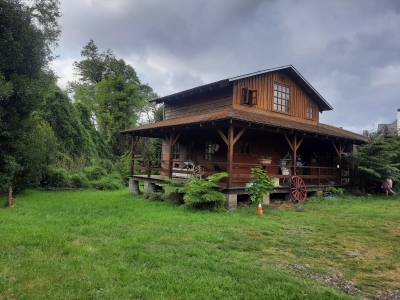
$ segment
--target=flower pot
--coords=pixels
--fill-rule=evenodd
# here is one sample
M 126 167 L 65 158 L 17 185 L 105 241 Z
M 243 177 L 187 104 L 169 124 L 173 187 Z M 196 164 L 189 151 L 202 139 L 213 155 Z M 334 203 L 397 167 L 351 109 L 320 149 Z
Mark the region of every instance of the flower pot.
M 286 166 L 286 163 L 288 163 L 284 160 L 282 160 L 278 162 L 279 165 Z
M 270 159 L 259 159 L 259 163 L 261 164 L 268 165 L 266 164 L 271 164 L 272 160 Z

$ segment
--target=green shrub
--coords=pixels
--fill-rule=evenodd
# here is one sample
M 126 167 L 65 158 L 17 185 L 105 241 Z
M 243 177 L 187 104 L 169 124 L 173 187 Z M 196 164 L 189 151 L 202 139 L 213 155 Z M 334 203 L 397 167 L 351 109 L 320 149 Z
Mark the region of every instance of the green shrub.
M 113 173 L 102 177 L 101 179 L 97 180 L 91 181 L 91 185 L 99 189 L 110 190 L 114 190 L 121 189 L 126 186 L 126 183 L 120 174 L 116 172 Z
M 83 170 L 84 173 L 87 178 L 92 181 L 93 180 L 99 180 L 103 178 L 107 173 L 105 169 L 99 166 L 88 166 L 90 167 L 85 167 Z
M 195 176 L 187 180 L 183 189 L 185 193 L 183 197 L 184 203 L 191 206 L 201 209 L 207 209 L 214 210 L 222 207 L 226 199 L 225 195 L 218 190 L 217 182 L 224 178 L 228 177 L 228 173 L 224 172 L 216 173 L 204 179 L 199 178 Z
M 165 184 L 161 184 L 159 185 L 163 187 L 164 193 L 162 197 L 165 200 L 174 202 L 178 204 L 184 204 L 183 195 L 184 197 L 185 192 L 184 188 L 185 184 L 183 181 L 180 181 L 165 177 Z
M 266 171 L 258 167 L 256 168 L 251 168 L 251 178 L 250 182 L 246 184 L 246 190 L 250 192 L 250 198 L 252 202 L 261 202 L 264 195 L 266 195 L 274 191 L 275 183 L 274 179 L 269 178 Z
M 68 173 L 65 169 L 61 168 L 49 168 L 44 175 L 41 185 L 47 187 L 69 187 L 70 183 Z
M 87 188 L 91 186 L 89 181 L 87 177 L 82 173 L 77 173 L 70 176 L 70 182 L 72 187 L 81 188 Z

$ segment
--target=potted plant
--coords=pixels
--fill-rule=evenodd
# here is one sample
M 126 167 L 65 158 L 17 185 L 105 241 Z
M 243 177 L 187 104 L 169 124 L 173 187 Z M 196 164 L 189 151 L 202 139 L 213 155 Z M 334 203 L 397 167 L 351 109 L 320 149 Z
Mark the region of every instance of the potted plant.
M 258 213 L 263 214 L 261 203 L 264 195 L 266 195 L 273 191 L 275 187 L 275 180 L 268 177 L 266 171 L 258 167 L 256 168 L 251 168 L 251 180 L 246 185 L 246 191 L 250 192 L 250 198 L 252 202 L 258 202 Z
M 280 159 L 278 162 L 278 164 L 282 166 L 286 166 L 287 162 L 285 159 Z
M 259 163 L 264 165 L 267 164 L 271 164 L 272 160 L 272 157 L 268 156 L 270 157 L 266 157 L 262 156 L 263 157 L 259 158 Z

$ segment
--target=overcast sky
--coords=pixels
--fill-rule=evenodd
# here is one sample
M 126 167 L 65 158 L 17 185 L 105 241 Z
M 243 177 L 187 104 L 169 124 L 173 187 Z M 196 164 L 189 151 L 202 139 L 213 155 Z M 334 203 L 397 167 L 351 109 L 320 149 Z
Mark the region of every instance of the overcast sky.
M 63 16 L 60 20 L 63 30 L 56 53 L 60 56 L 53 64 L 60 79 L 58 83 L 63 89 L 72 76 L 72 62 L 81 59 L 80 54 L 83 46 L 93 39 L 101 52 L 108 48 L 113 50 L 118 59 L 123 59 L 134 67 L 143 83 L 148 83 L 158 95 L 163 96 L 208 83 L 256 71 L 292 64 L 331 105 L 335 110 L 325 112 L 319 117 L 322 122 L 360 133 L 364 130 L 376 130 L 378 123 L 391 123 L 395 120 L 400 103 L 400 0 L 264 0 L 73 0 L 61 0 L 61 9 Z

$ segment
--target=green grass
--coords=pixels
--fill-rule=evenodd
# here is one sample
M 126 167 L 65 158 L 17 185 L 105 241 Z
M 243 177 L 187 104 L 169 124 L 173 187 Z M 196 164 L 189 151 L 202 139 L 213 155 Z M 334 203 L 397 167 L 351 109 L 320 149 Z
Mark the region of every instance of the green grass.
M 98 191 L 62 191 L 52 192 L 28 191 L 16 197 L 16 207 L 0 209 L 0 299 L 349 299 L 353 298 L 309 277 L 324 274 L 350 282 L 363 291 L 372 295 L 383 291 L 399 289 L 400 249 L 399 217 L 400 205 L 398 198 L 364 198 L 345 200 L 333 200 L 304 204 L 302 213 L 289 206 L 264 208 L 264 216 L 256 215 L 256 206 L 240 208 L 236 211 L 227 213 L 212 213 L 193 210 L 163 202 L 152 202 L 129 195 L 126 190 L 112 192 Z

